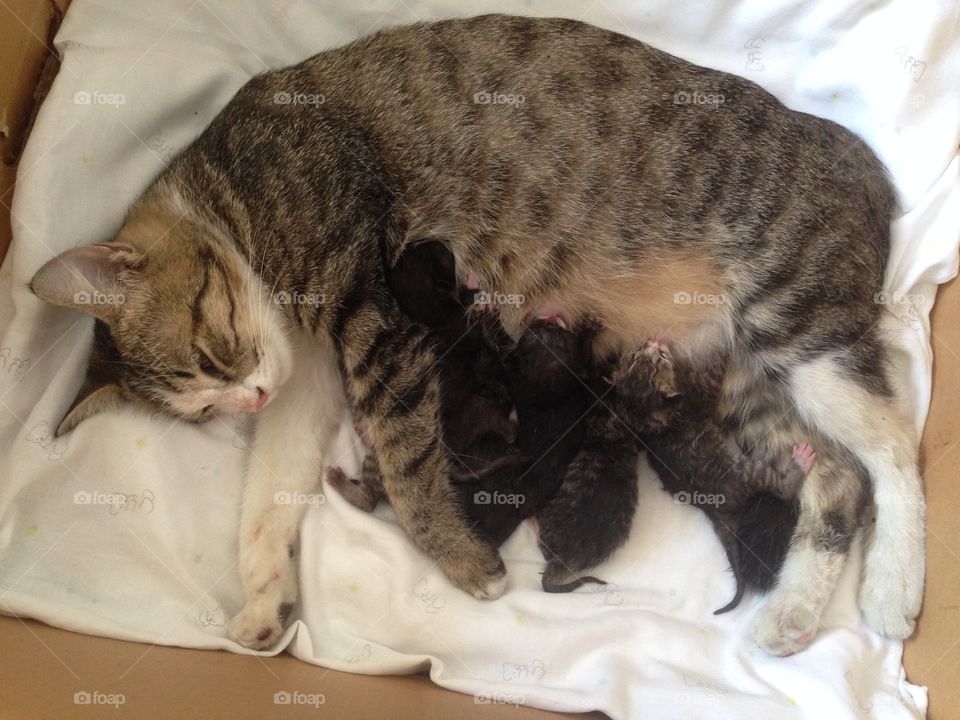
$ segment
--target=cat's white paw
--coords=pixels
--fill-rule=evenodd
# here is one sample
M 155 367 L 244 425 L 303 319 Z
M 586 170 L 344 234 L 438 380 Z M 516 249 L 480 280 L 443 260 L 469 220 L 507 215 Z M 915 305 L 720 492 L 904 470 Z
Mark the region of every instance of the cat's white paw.
M 278 641 L 284 630 L 284 624 L 293 604 L 283 602 L 278 594 L 265 592 L 249 598 L 243 610 L 229 622 L 228 629 L 230 637 L 246 647 L 257 650 L 267 649 Z
M 867 623 L 880 634 L 888 638 L 901 640 L 909 637 L 913 633 L 922 602 L 923 582 L 924 577 L 922 560 L 911 568 L 905 569 L 892 562 L 881 563 L 875 554 L 868 557 L 859 594 L 859 603 Z
M 504 593 L 507 584 L 506 569 L 498 550 L 479 538 L 468 536 L 464 536 L 450 549 L 438 558 L 438 563 L 447 577 L 455 585 L 477 599 L 484 600 L 498 599 Z
M 241 575 L 244 587 L 248 597 L 264 591 L 273 583 L 281 585 L 284 597 L 295 598 L 297 591 L 296 567 L 293 558 L 293 545 L 282 538 L 278 539 L 267 537 L 245 548 L 241 561 Z
M 804 649 L 813 641 L 819 626 L 820 615 L 812 611 L 801 603 L 785 598 L 770 596 L 760 609 L 753 623 L 752 634 L 758 645 L 768 653 L 779 656 L 789 656 Z
M 244 646 L 254 649 L 265 649 L 276 643 L 283 631 L 286 620 L 296 601 L 298 594 L 298 581 L 293 541 L 282 525 L 280 531 L 266 533 L 254 531 L 253 542 L 241 550 L 241 577 L 247 600 L 245 607 L 229 624 L 230 636 Z
M 506 590 L 507 584 L 507 575 L 489 580 L 484 587 L 473 593 L 474 597 L 481 600 L 493 600 L 502 596 Z

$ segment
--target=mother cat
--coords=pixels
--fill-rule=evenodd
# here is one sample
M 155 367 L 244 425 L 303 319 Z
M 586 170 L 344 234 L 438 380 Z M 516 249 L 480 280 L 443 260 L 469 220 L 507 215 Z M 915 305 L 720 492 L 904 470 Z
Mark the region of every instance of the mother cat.
M 448 484 L 449 463 L 438 424 L 438 384 L 426 333 L 400 313 L 386 287 L 384 269 L 408 243 L 439 237 L 450 243 L 460 277 L 493 292 L 525 297 L 525 304 L 500 307 L 506 327 L 518 331 L 527 313 L 541 310 L 574 324 L 590 316 L 607 328 L 598 341 L 608 350 L 628 350 L 658 336 L 694 363 L 726 351 L 732 358 L 724 393 L 725 413 L 742 427 L 740 443 L 762 448 L 775 425 L 785 448 L 817 431 L 857 459 L 872 477 L 877 516 L 868 546 L 859 602 L 871 626 L 891 638 L 910 635 L 922 597 L 924 509 L 913 436 L 894 406 L 874 295 L 881 287 L 896 199 L 880 162 L 857 137 L 832 122 L 789 110 L 746 79 L 694 66 L 625 36 L 570 20 L 485 16 L 391 29 L 252 80 L 138 200 L 113 242 L 70 250 L 42 267 L 31 283 L 38 297 L 97 315 L 97 341 L 86 383 L 59 430 L 127 400 L 149 403 L 196 421 L 226 409 L 261 410 L 242 509 L 240 552 L 247 605 L 230 626 L 237 639 L 256 648 L 274 642 L 297 591 L 292 551 L 301 510 L 273 502 L 277 491 L 308 491 L 319 476 L 324 444 L 341 411 L 327 348 L 334 349 L 355 416 L 380 459 L 388 495 L 404 527 L 456 585 L 480 598 L 495 598 L 506 588 L 505 569 L 496 551 L 468 531 Z M 758 615 L 754 634 L 769 651 L 786 655 L 811 642 L 855 530 L 849 463 L 818 463 L 802 490 L 800 521 L 777 585 Z

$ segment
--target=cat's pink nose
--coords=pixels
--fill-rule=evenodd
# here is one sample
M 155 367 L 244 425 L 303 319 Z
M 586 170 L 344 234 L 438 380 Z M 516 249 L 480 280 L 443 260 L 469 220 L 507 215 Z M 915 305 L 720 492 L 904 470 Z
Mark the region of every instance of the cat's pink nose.
M 257 387 L 258 396 L 253 406 L 253 412 L 259 412 L 264 406 L 267 402 L 269 398 L 269 394 L 261 388 Z

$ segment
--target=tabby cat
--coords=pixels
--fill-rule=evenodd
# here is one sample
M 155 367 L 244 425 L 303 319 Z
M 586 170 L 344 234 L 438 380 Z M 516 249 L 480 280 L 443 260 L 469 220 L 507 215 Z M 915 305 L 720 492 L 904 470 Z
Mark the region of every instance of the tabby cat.
M 439 386 L 426 333 L 400 313 L 386 285 L 385 270 L 410 242 L 444 237 L 453 252 L 460 282 L 505 297 L 500 317 L 515 336 L 529 314 L 556 314 L 570 326 L 589 316 L 603 323 L 599 352 L 626 350 L 660 337 L 692 364 L 721 352 L 731 357 L 722 406 L 745 428 L 743 440 L 761 446 L 769 419 L 780 419 L 788 446 L 822 433 L 860 461 L 872 479 L 877 518 L 867 548 L 859 601 L 868 622 L 887 637 L 906 638 L 920 609 L 924 574 L 924 505 L 912 427 L 895 408 L 874 294 L 881 290 L 896 200 L 884 168 L 862 140 L 833 122 L 790 110 L 752 82 L 685 62 L 623 35 L 570 20 L 486 15 L 389 29 L 247 82 L 195 142 L 179 155 L 136 203 L 112 242 L 69 250 L 38 270 L 31 287 L 45 301 L 90 312 L 101 321 L 99 361 L 61 427 L 65 431 L 93 414 L 132 399 L 196 421 L 230 408 L 260 412 L 241 519 L 241 572 L 249 600 L 230 628 L 238 641 L 257 648 L 277 640 L 279 612 L 296 598 L 296 577 L 288 546 L 295 541 L 299 509 L 272 503 L 275 491 L 311 488 L 319 474 L 327 431 L 339 416 L 338 369 L 357 420 L 380 460 L 389 499 L 409 534 L 457 586 L 479 598 L 496 598 L 506 590 L 505 568 L 496 550 L 468 530 L 446 478 L 451 468 L 438 422 Z M 777 584 L 756 618 L 756 640 L 773 653 L 795 652 L 811 641 L 849 547 L 834 541 L 854 482 L 821 457 L 801 490 L 799 524 Z M 124 296 L 123 304 L 96 303 L 103 295 Z

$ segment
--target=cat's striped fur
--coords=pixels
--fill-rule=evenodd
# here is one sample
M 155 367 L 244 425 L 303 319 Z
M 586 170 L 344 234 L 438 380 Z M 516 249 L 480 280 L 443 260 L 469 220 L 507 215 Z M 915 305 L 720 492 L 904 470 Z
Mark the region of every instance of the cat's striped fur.
M 215 324 L 229 322 L 228 289 L 234 276 L 252 301 L 279 290 L 293 297 L 323 297 L 323 302 L 285 304 L 269 321 L 332 341 L 353 408 L 380 460 L 387 492 L 405 528 L 456 584 L 480 597 L 495 597 L 505 588 L 504 569 L 497 552 L 468 533 L 446 480 L 449 464 L 438 425 L 439 389 L 425 332 L 400 314 L 384 282 L 384 269 L 409 242 L 440 236 L 450 243 L 461 279 L 525 301 L 500 308 L 505 324 L 516 331 L 529 311 L 546 306 L 572 324 L 588 316 L 602 322 L 601 349 L 629 349 L 657 336 L 694 363 L 719 351 L 730 353 L 734 377 L 726 391 L 728 412 L 751 429 L 757 395 L 804 432 L 780 434 L 791 445 L 818 432 L 863 464 L 874 480 L 878 511 L 875 537 L 868 549 L 860 603 L 873 627 L 892 637 L 906 637 L 920 608 L 923 579 L 923 509 L 914 440 L 890 399 L 874 294 L 881 289 L 896 198 L 882 166 L 863 141 L 833 122 L 791 111 L 750 81 L 690 64 L 630 38 L 570 20 L 487 16 L 392 29 L 251 80 L 136 204 L 113 246 L 110 281 L 132 299 L 109 317 L 113 340 L 131 369 L 110 397 L 159 395 L 131 380 L 139 364 L 159 375 L 191 358 L 190 329 L 219 311 Z M 783 591 L 761 612 L 759 639 L 775 653 L 796 650 L 811 638 L 834 577 L 819 580 L 825 550 L 817 544 L 843 479 L 814 470 L 805 486 L 800 527 L 783 573 Z M 40 273 L 33 286 L 42 298 L 76 306 Z M 523 100 L 502 105 L 492 93 L 523 95 Z M 760 443 L 763 427 L 743 434 Z

